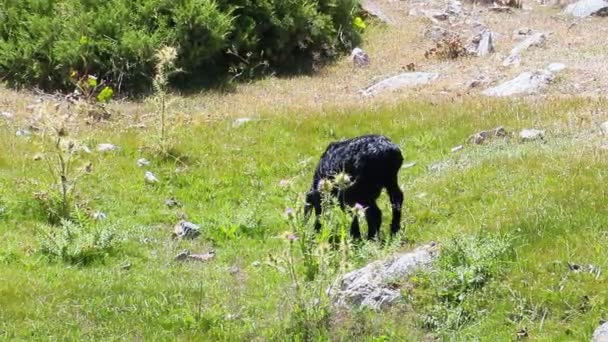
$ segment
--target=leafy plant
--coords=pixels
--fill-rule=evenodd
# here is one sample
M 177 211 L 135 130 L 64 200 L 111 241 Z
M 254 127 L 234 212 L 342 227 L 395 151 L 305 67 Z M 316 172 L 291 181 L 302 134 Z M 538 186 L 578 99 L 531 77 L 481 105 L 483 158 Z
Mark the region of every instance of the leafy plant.
M 96 261 L 102 261 L 115 250 L 118 245 L 117 230 L 115 226 L 95 225 L 90 222 L 81 220 L 76 222 L 65 220 L 61 220 L 61 230 L 55 227 L 42 225 L 38 227 L 40 247 L 40 252 L 48 257 L 52 260 L 59 260 L 71 264 L 84 266 Z

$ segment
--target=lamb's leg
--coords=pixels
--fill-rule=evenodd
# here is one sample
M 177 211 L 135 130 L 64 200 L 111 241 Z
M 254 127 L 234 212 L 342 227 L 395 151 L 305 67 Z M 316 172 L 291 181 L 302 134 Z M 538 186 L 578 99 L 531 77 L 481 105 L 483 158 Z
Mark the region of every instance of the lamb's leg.
M 356 215 L 353 219 L 351 226 L 350 233 L 353 239 L 356 240 L 360 240 L 361 238 L 360 227 L 359 222 L 357 217 Z
M 321 199 L 320 194 L 316 191 L 312 191 L 307 194 L 306 199 L 306 203 L 304 213 L 305 220 L 307 221 L 311 211 L 314 207 L 315 214 L 315 218 L 314 227 L 316 231 L 320 231 L 321 227 L 320 216 L 322 212 Z
M 395 178 L 387 187 L 387 191 L 389 195 L 392 209 L 391 235 L 394 235 L 399 232 L 400 228 L 401 214 L 402 206 L 404 198 L 403 192 L 401 190 L 398 185 L 397 178 Z
M 365 212 L 365 214 L 368 226 L 368 239 L 371 240 L 376 238 L 379 232 L 381 224 L 382 218 L 382 214 L 380 209 L 374 201 L 370 202 L 372 203 L 367 203 L 368 206 Z

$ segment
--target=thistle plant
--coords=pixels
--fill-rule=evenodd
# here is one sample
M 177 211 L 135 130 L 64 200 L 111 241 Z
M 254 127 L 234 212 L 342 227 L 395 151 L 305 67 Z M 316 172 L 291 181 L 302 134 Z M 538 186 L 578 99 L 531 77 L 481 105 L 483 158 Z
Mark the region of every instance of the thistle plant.
M 55 224 L 63 220 L 69 220 L 73 209 L 75 189 L 79 180 L 84 176 L 92 171 L 92 163 L 82 159 L 82 153 L 90 152 L 88 148 L 75 140 L 69 138 L 70 133 L 75 133 L 78 128 L 78 123 L 72 124 L 75 120 L 73 112 L 62 112 L 59 106 L 52 107 L 47 105 L 40 108 L 41 132 L 38 143 L 41 148 L 41 153 L 36 158 L 44 161 L 52 181 L 50 194 L 38 193 L 36 197 L 44 202 L 50 222 Z
M 156 60 L 155 71 L 155 75 L 153 81 L 153 85 L 155 93 L 155 101 L 158 109 L 159 119 L 158 146 L 161 154 L 166 155 L 168 154 L 170 148 L 169 137 L 167 130 L 167 119 L 169 102 L 168 89 L 170 76 L 180 71 L 176 66 L 175 63 L 177 59 L 177 50 L 173 47 L 166 46 L 159 49 L 155 55 Z

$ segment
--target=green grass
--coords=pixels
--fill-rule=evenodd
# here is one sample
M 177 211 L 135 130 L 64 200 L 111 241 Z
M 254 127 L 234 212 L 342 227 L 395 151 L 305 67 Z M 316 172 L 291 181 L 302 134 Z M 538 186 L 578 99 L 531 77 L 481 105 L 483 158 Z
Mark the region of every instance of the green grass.
M 526 328 L 531 340 L 568 341 L 588 339 L 601 318 L 606 318 L 608 299 L 607 281 L 608 211 L 606 204 L 607 152 L 598 150 L 599 138 L 592 133 L 574 134 L 587 128 L 570 126 L 572 115 L 586 112 L 590 107 L 603 105 L 575 100 L 536 105 L 471 100 L 462 103 L 440 104 L 413 102 L 375 110 L 353 112 L 286 113 L 233 128 L 229 121 L 175 128 L 179 141 L 176 148 L 188 167 L 141 151 L 140 147 L 147 144 L 149 132 L 115 129 L 92 129 L 83 135 L 91 147 L 103 141 L 122 146 L 120 152 L 104 154 L 92 153 L 94 172 L 78 186 L 79 197 L 90 209 L 107 213 L 109 224 L 118 227 L 121 244 L 105 258 L 84 267 L 50 259 L 41 253 L 39 226 L 46 218 L 31 193 L 46 189 L 49 180 L 43 164 L 32 159 L 38 148 L 30 138 L 15 137 L 13 129 L 0 128 L 0 205 L 7 208 L 0 218 L 0 338 L 14 340 L 84 339 L 105 340 L 294 340 L 294 291 L 288 274 L 264 264 L 269 255 L 282 256 L 285 244 L 279 237 L 288 227 L 283 217 L 284 208 L 294 206 L 298 193 L 306 191 L 316 162 L 326 145 L 334 139 L 372 132 L 383 133 L 402 146 L 406 160 L 417 164 L 399 173 L 406 196 L 402 251 L 433 240 L 446 245 L 456 237 L 508 236 L 512 253 L 491 262 L 492 268 L 485 286 L 468 291 L 462 302 L 448 305 L 435 296 L 439 282 L 403 288 L 408 300 L 385 312 L 334 312 L 323 339 L 376 341 L 419 340 L 433 335 L 448 340 L 514 340 L 518 330 Z M 501 125 L 511 131 L 534 126 L 549 128 L 547 142 L 496 141 L 484 146 L 466 146 L 462 152 L 450 153 L 451 147 L 461 144 L 471 133 Z M 446 310 L 465 310 L 473 315 L 462 327 L 425 328 L 421 318 L 432 305 L 444 305 Z M 193 241 L 176 241 L 169 237 L 181 211 L 203 228 L 202 236 Z M 183 249 L 202 253 L 214 248 L 218 256 L 208 263 L 176 263 L 172 258 Z M 363 249 L 353 263 L 360 265 L 395 248 L 372 247 Z M 587 272 L 570 272 L 568 264 L 593 265 L 603 271 L 598 277 Z M 144 169 L 153 171 L 161 181 L 156 185 L 144 184 Z M 164 200 L 175 196 L 184 206 L 177 209 L 166 209 Z M 383 194 L 384 233 L 390 218 L 388 200 Z M 153 163 L 142 170 L 135 161 L 144 156 Z M 445 168 L 429 172 L 429 165 L 445 161 Z M 287 189 L 278 185 L 281 179 L 293 180 Z

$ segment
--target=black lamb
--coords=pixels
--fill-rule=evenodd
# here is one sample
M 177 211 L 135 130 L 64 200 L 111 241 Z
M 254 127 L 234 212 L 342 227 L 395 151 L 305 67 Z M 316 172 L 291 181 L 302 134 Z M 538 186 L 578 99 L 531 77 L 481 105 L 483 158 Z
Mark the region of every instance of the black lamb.
M 375 202 L 385 187 L 389 195 L 392 208 L 391 236 L 400 231 L 401 209 L 404 198 L 398 184 L 398 174 L 403 162 L 403 158 L 400 148 L 386 137 L 379 135 L 365 135 L 350 139 L 330 143 L 321 157 L 314 174 L 312 185 L 306 195 L 305 218 L 309 217 L 312 207 L 315 211 L 315 227 L 318 231 L 321 227 L 319 217 L 322 212 L 322 194 L 319 185 L 323 179 L 332 180 L 331 194 L 336 197 L 342 209 L 346 206 L 353 207 L 358 204 L 365 208 L 365 215 L 368 226 L 368 239 L 373 239 L 377 237 L 381 224 L 382 212 Z M 341 189 L 336 185 L 336 174 L 345 173 L 350 177 L 350 185 Z M 361 239 L 358 219 L 355 214 L 351 227 L 350 235 L 355 239 Z

